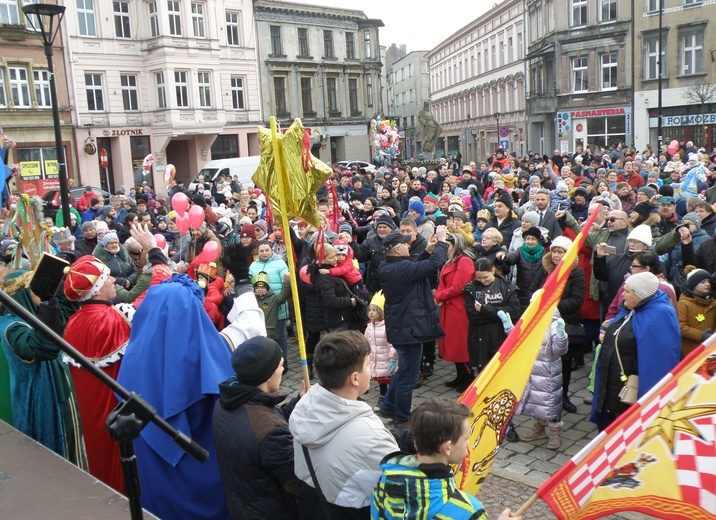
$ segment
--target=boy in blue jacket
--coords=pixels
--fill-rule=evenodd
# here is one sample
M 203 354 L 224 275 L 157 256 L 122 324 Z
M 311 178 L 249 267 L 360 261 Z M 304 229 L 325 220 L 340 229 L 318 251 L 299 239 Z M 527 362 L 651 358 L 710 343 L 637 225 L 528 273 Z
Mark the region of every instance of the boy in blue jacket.
M 383 472 L 373 494 L 371 506 L 371 519 L 434 518 L 462 520 L 487 520 L 487 514 L 481 503 L 473 496 L 458 489 L 455 483 L 453 470 L 448 464 L 460 464 L 467 454 L 469 430 L 469 422 L 472 412 L 466 405 L 446 398 L 433 398 L 417 406 L 410 416 L 410 425 L 413 431 L 417 457 L 400 451 L 385 456 L 381 466 Z M 521 519 L 506 509 L 497 520 Z

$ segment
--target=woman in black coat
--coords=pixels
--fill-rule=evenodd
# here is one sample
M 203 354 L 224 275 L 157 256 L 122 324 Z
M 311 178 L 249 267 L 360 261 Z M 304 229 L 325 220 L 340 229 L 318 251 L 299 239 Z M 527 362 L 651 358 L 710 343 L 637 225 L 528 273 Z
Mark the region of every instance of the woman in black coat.
M 465 306 L 469 322 L 468 339 L 468 349 L 471 367 L 476 367 L 478 372 L 482 370 L 498 350 L 506 337 L 502 322 L 497 313 L 501 310 L 509 314 L 513 322 L 517 322 L 521 315 L 521 308 L 516 292 L 503 277 L 497 274 L 494 265 L 491 260 L 484 258 L 476 262 L 476 279 L 465 286 Z
M 352 310 L 356 303 L 355 299 L 342 278 L 320 273 L 321 270 L 335 267 L 337 260 L 335 248 L 328 244 L 324 244 L 324 258 L 322 264 L 316 264 L 309 269 L 311 273 L 311 280 L 323 304 L 326 330 L 330 332 L 341 330 L 347 330 L 351 327 L 352 319 Z
M 563 409 L 568 412 L 573 413 L 577 412 L 576 406 L 568 399 L 568 394 L 572 370 L 572 361 L 583 357 L 587 345 L 586 338 L 586 331 L 580 320 L 579 311 L 584 301 L 586 285 L 583 269 L 577 267 L 579 259 L 576 259 L 558 306 L 561 318 L 565 321 L 567 331 L 569 338 L 568 351 L 562 358 Z M 533 293 L 544 285 L 547 278 L 554 270 L 573 242 L 566 237 L 562 236 L 554 239 L 549 252 L 542 257 L 542 267 L 536 274 L 530 291 Z
M 313 376 L 312 365 L 313 355 L 317 344 L 320 340 L 320 336 L 322 331 L 326 330 L 325 320 L 324 305 L 321 295 L 317 292 L 316 287 L 310 280 L 310 272 L 315 269 L 315 254 L 312 245 L 306 248 L 306 257 L 302 260 L 300 271 L 302 271 L 305 265 L 308 275 L 306 278 L 302 273 L 299 277 L 299 294 L 301 302 L 302 317 L 309 374 Z

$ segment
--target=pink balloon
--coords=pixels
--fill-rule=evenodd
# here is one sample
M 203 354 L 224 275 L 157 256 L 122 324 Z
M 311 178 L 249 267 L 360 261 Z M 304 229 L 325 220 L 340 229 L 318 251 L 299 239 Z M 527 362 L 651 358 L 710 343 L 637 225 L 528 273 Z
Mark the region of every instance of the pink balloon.
M 674 155 L 678 150 L 679 149 L 678 144 L 674 145 L 673 142 L 667 147 L 667 150 L 670 155 Z
M 299 271 L 299 275 L 302 281 L 307 284 L 310 285 L 312 284 L 310 278 L 310 276 L 308 272 L 308 265 L 304 265 Z
M 175 218 L 175 222 L 180 233 L 183 234 L 189 230 L 190 224 L 188 215 L 186 213 L 179 215 Z
M 190 224 L 192 228 L 198 229 L 204 222 L 205 217 L 205 213 L 202 207 L 197 205 L 193 205 L 188 212 L 188 219 Z
M 165 248 L 167 244 L 166 239 L 163 234 L 155 234 L 154 236 L 156 241 L 157 247 L 163 249 Z
M 208 262 L 215 262 L 219 256 L 220 250 L 220 245 L 213 241 L 208 241 L 204 246 L 202 251 L 202 255 L 206 260 Z
M 183 215 L 187 210 L 189 203 L 189 199 L 183 192 L 178 192 L 172 197 L 171 202 L 172 207 L 179 215 Z
M 676 140 L 672 140 L 669 144 L 677 147 L 679 146 L 679 142 Z

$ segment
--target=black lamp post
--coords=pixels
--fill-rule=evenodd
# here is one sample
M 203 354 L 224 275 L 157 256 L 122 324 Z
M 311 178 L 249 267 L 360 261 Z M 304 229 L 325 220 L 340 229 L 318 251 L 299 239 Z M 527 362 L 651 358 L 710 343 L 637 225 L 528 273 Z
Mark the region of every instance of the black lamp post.
M 23 5 L 22 9 L 30 25 L 38 34 L 43 44 L 48 66 L 50 89 L 56 145 L 56 153 L 61 201 L 61 208 L 63 219 L 63 225 L 69 228 L 70 224 L 70 212 L 69 195 L 64 148 L 62 144 L 62 137 L 53 63 L 53 43 L 60 30 L 61 24 L 65 11 L 65 6 L 49 4 L 36 3 Z
M 662 37 L 663 23 L 663 0 L 659 0 L 659 17 L 658 40 L 658 79 L 657 124 L 657 139 L 658 143 L 657 160 L 661 153 L 663 144 L 662 127 L 662 89 L 663 85 L 662 81 L 663 73 L 662 54 L 665 50 L 661 48 L 663 43 Z

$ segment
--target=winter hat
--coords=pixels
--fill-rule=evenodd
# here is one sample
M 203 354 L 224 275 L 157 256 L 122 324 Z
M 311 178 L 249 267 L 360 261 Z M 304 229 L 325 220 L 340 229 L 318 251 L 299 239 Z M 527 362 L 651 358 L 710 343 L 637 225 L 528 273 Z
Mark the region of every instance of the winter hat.
M 649 217 L 652 208 L 650 204 L 642 202 L 635 205 L 632 211 L 638 214 L 645 219 Z
M 568 191 L 568 188 L 565 182 L 563 181 L 559 181 L 556 186 L 555 192 L 558 193 L 565 191 Z
M 539 222 L 539 213 L 535 211 L 526 211 L 522 216 L 522 221 L 528 220 L 533 226 L 538 226 Z
M 260 228 L 266 233 L 268 233 L 268 226 L 265 220 L 261 219 L 259 219 L 254 222 L 254 228 Z
M 509 210 L 513 210 L 514 203 L 511 197 L 508 192 L 504 192 L 499 195 L 495 201 L 496 202 L 500 202 L 507 206 Z
M 128 237 L 124 244 L 125 249 L 130 252 L 135 254 L 139 254 L 142 250 L 142 245 L 133 237 Z
M 468 218 L 466 214 L 462 211 L 457 210 L 452 213 L 453 218 L 457 218 L 460 219 L 464 222 L 468 222 Z
M 73 301 L 83 302 L 90 299 L 99 291 L 110 276 L 110 269 L 102 262 L 93 256 L 86 255 L 79 258 L 72 266 L 65 267 L 64 272 L 66 276 L 64 287 L 64 292 L 67 298 Z
M 231 356 L 231 363 L 239 382 L 246 385 L 257 386 L 269 380 L 279 366 L 282 355 L 281 347 L 274 340 L 261 336 L 256 336 L 245 341 L 236 348 Z
M 533 182 L 538 181 L 536 182 L 541 182 L 541 180 L 539 176 L 537 175 L 533 175 L 529 177 L 529 181 L 530 183 Z
M 449 203 L 450 203 L 451 199 L 450 195 L 446 194 L 445 194 L 441 196 L 440 195 L 439 202 L 447 201 Z
M 654 189 L 648 186 L 641 186 L 637 191 L 637 193 L 641 193 L 640 192 L 645 194 L 651 199 L 655 194 L 656 193 Z
M 585 199 L 588 198 L 588 192 L 585 188 L 581 187 L 580 187 L 576 189 L 574 193 L 574 196 L 580 195 L 584 197 Z
M 91 198 L 91 200 L 90 205 L 93 206 L 97 204 L 99 204 L 99 199 L 95 198 Z
M 596 172 L 597 177 L 598 176 L 602 175 L 606 176 L 606 172 L 607 173 L 605 168 L 598 168 Z
M 430 202 L 431 202 L 436 205 L 438 204 L 438 196 L 432 193 L 429 193 L 423 197 L 423 203 Z
M 554 239 L 551 244 L 551 249 L 556 247 L 562 249 L 566 252 L 572 245 L 572 240 L 564 236 L 559 236 Z
M 114 231 L 107 231 L 100 240 L 100 242 L 105 248 L 109 242 L 114 240 L 118 242 L 118 237 L 116 232 Z
M 339 226 L 338 231 L 339 233 L 344 232 L 346 232 L 352 235 L 353 233 L 353 229 L 350 223 L 344 222 Z
M 651 247 L 652 243 L 652 237 L 651 228 L 647 225 L 642 224 L 635 227 L 629 234 L 626 240 L 636 240 L 643 243 L 647 245 L 647 247 Z
M 254 239 L 256 239 L 255 225 L 251 224 L 244 224 L 241 228 L 240 236 L 243 237 L 250 237 Z
M 392 230 L 396 229 L 395 228 L 395 224 L 392 218 L 387 214 L 388 213 L 382 215 L 377 219 L 376 223 L 376 227 L 381 224 L 387 225 Z
M 0 255 L 4 256 L 7 255 L 7 250 L 12 246 L 17 246 L 18 242 L 17 240 L 13 239 L 6 239 L 1 242 L 0 243 Z
M 345 240 L 341 239 L 337 239 L 332 244 L 335 249 L 337 254 L 341 254 L 348 255 L 349 245 Z
M 349 196 L 349 200 L 352 201 L 356 200 L 360 201 L 362 200 L 362 196 L 361 193 L 356 192 L 354 191 L 355 192 L 350 192 Z
M 699 154 L 695 153 L 692 153 L 688 155 L 688 158 L 689 162 L 698 162 L 699 160 Z
M 687 273 L 687 283 L 688 287 L 692 292 L 696 287 L 696 286 L 704 280 L 707 279 L 711 280 L 711 275 L 706 271 L 702 269 L 696 268 L 688 270 L 691 266 L 687 266 L 685 270 Z
M 625 282 L 625 285 L 631 289 L 640 300 L 644 300 L 654 295 L 658 289 L 659 284 L 659 280 L 652 272 L 639 272 L 641 273 L 634 274 L 628 277 Z
M 699 229 L 701 228 L 701 220 L 698 214 L 694 212 L 688 212 L 682 219 L 682 223 L 684 223 L 684 221 L 689 221 L 695 224 L 696 228 Z
M 413 201 L 409 204 L 408 209 L 414 211 L 420 215 L 424 215 L 425 211 L 424 204 L 420 200 L 417 200 Z
M 522 232 L 522 236 L 524 240 L 527 236 L 532 236 L 536 238 L 540 241 L 542 240 L 542 234 L 539 228 L 535 226 L 528 229 Z

